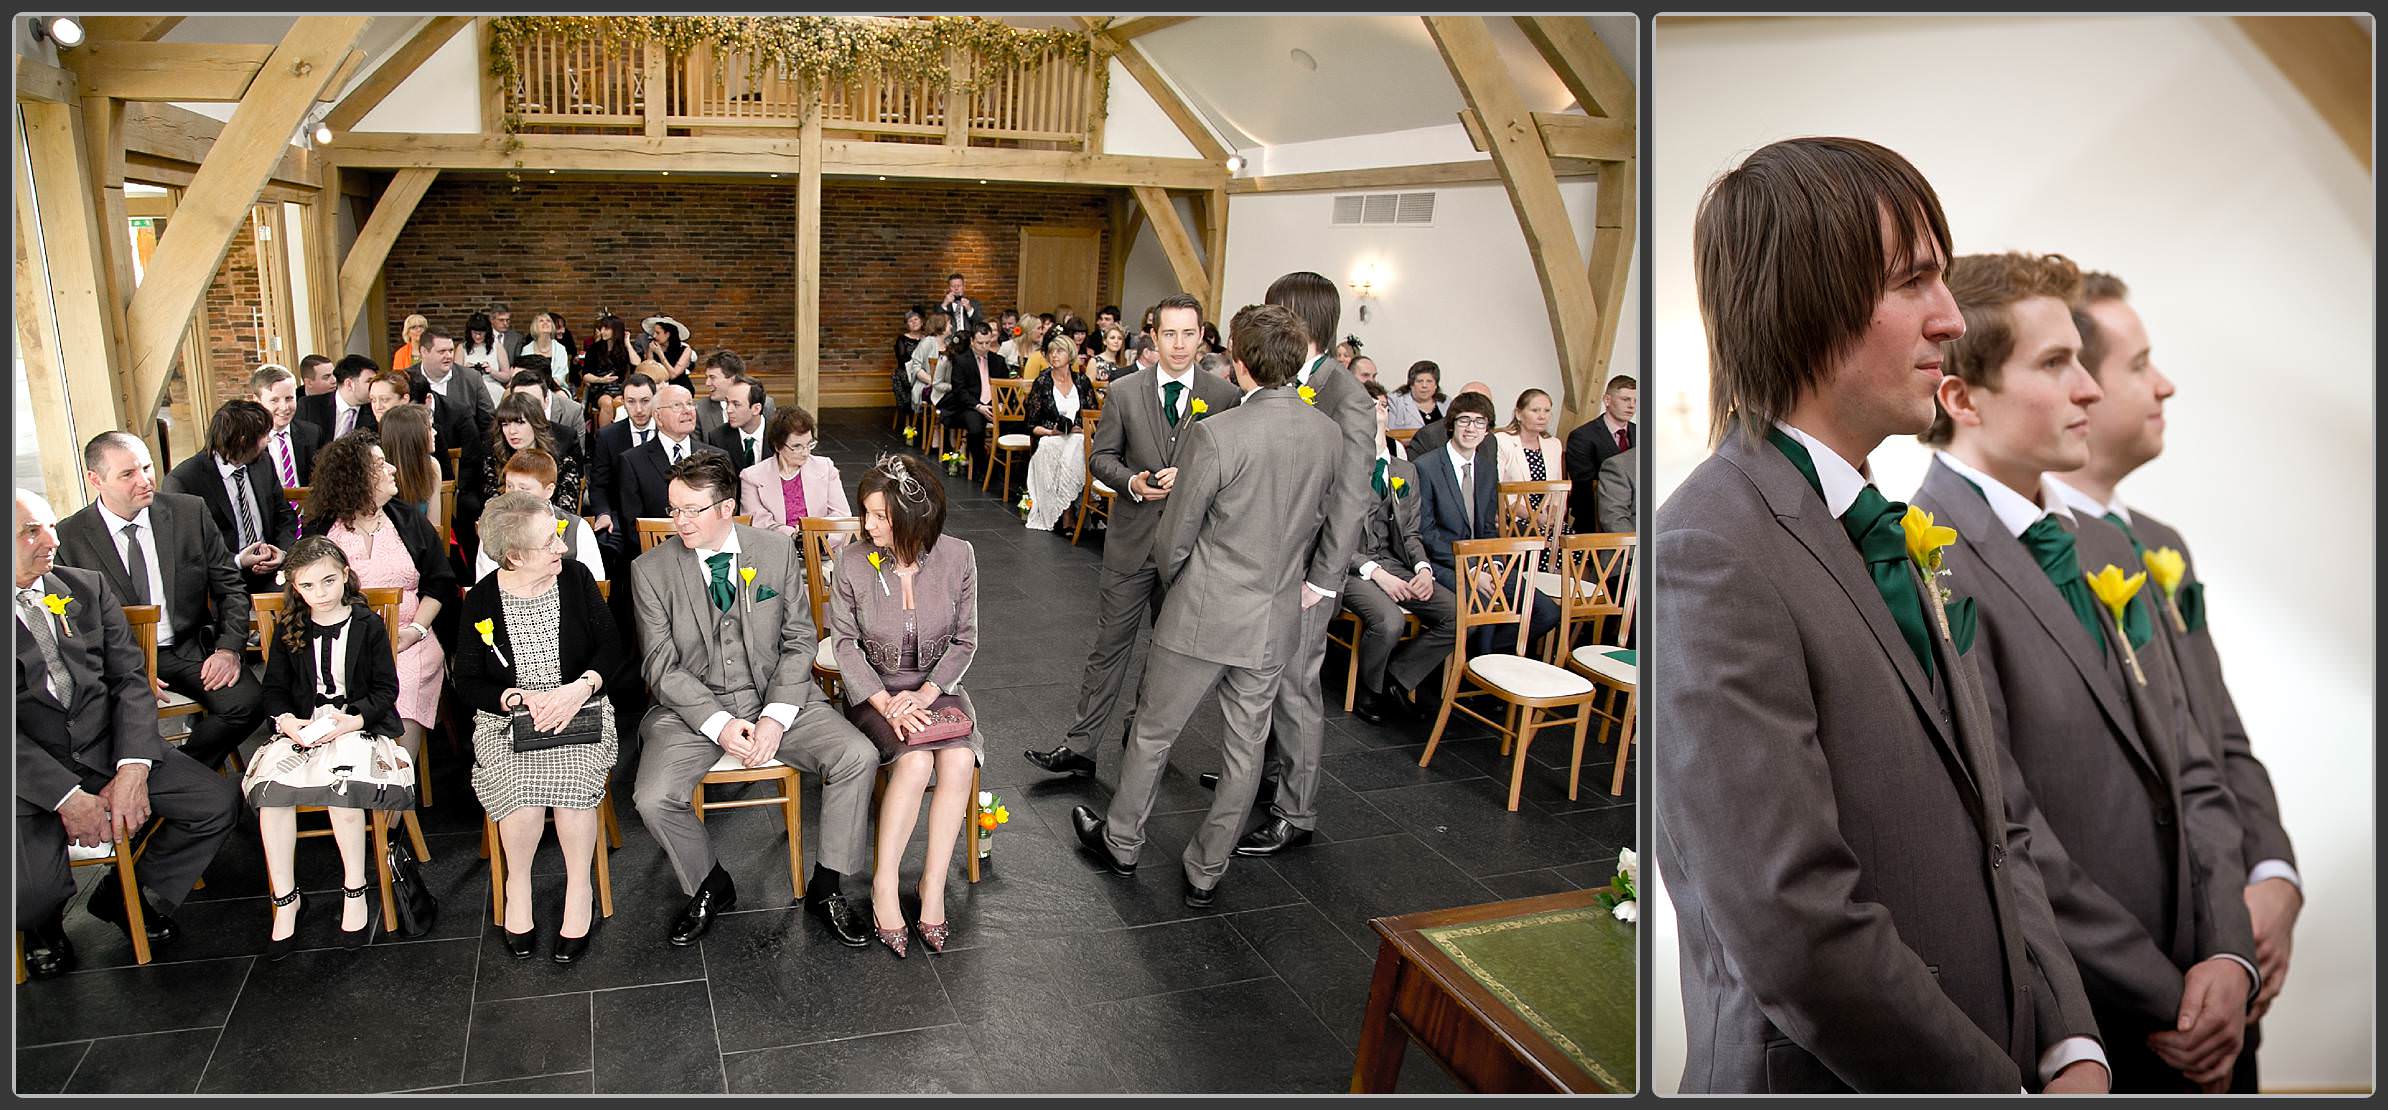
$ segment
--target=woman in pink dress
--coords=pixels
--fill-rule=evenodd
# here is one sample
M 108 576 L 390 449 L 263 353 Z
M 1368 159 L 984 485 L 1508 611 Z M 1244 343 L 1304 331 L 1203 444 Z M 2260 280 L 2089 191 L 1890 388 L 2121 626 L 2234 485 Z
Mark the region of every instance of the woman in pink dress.
M 316 457 L 310 496 L 304 512 L 307 534 L 328 535 L 345 553 L 363 589 L 396 588 L 401 589 L 400 624 L 395 641 L 399 679 L 397 706 L 408 750 L 419 758 L 425 734 L 436 722 L 444 674 L 444 654 L 429 630 L 442 608 L 455 603 L 457 590 L 454 572 L 429 521 L 397 499 L 396 467 L 387 461 L 376 434 L 362 430 L 327 445 Z

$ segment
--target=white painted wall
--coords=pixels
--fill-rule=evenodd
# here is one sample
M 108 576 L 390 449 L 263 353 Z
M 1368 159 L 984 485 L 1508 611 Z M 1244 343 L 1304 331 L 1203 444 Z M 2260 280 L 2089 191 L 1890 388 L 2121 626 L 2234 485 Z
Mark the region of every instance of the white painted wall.
M 2158 363 L 2175 382 L 2167 456 L 2125 484 L 2127 499 L 2174 523 L 2193 541 L 2237 704 L 2274 779 L 2308 891 L 2287 986 L 2266 1022 L 2260 1074 L 2267 1089 L 2371 1087 L 2374 995 L 2373 681 L 2375 650 L 2374 219 L 2371 178 L 2274 68 L 2225 18 L 1792 19 L 1657 30 L 1652 191 L 1657 394 L 1644 397 L 1656 431 L 1659 498 L 1704 456 L 1706 353 L 1690 268 L 1690 222 L 1705 184 L 1751 149 L 1787 136 L 1840 133 L 1874 140 L 1906 154 L 1938 189 L 1960 253 L 2015 249 L 2058 251 L 2124 277 L 2150 330 Z M 1645 916 L 1654 946 L 1654 1085 L 1675 1090 L 1684 1056 L 1676 940 L 1661 897 Z M 1901 498 L 1918 485 L 1929 456 L 1911 440 L 1885 444 L 1870 460 L 1882 489 Z
M 1108 61 L 1108 96 L 1103 147 L 1104 154 L 1194 158 L 1201 154 L 1168 117 L 1153 98 L 1115 57 Z
M 1280 144 L 1244 152 L 1251 165 L 1245 175 L 1274 175 L 1430 164 L 1453 161 L 1490 160 L 1488 156 L 1474 149 L 1463 127 L 1455 122 L 1445 125 L 1308 142 Z
M 461 134 L 477 133 L 480 129 L 481 56 L 478 37 L 467 28 L 450 39 L 355 126 L 356 131 Z

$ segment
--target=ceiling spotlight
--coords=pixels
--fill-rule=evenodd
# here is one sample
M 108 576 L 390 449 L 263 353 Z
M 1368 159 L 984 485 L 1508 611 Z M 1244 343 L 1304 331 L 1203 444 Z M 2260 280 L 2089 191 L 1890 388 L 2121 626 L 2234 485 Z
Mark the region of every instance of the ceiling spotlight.
M 31 18 L 30 29 L 35 41 L 52 40 L 60 49 L 71 49 L 82 44 L 86 33 L 79 21 L 71 17 L 36 17 Z
M 887 176 L 881 175 L 876 179 L 879 181 L 884 182 L 888 180 Z
M 980 179 L 978 183 L 985 186 L 989 182 L 985 179 Z
M 311 134 L 316 145 L 330 145 L 334 140 L 334 133 L 327 123 L 317 122 Z
M 775 179 L 779 178 L 781 175 L 778 173 L 774 172 L 769 174 L 769 177 Z
M 666 171 L 661 171 L 663 176 L 669 176 L 671 171 L 665 170 Z
M 558 171 L 552 168 L 547 171 L 547 172 L 552 175 L 556 174 Z
M 1245 165 L 1245 159 L 1239 154 L 1231 154 L 1226 160 L 1226 168 L 1231 175 L 1239 173 Z

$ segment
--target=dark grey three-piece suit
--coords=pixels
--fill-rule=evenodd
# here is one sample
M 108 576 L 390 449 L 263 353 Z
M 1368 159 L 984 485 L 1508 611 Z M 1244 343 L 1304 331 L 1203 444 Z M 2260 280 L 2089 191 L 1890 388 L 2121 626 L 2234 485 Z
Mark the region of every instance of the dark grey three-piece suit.
M 1652 715 L 1665 742 L 1651 748 L 1664 789 L 1654 796 L 1659 862 L 1678 917 L 1689 1053 L 1682 1089 L 1693 1092 L 2012 1091 L 2039 1084 L 2039 1055 L 2065 1039 L 2098 1035 L 2073 959 L 2060 938 L 2037 867 L 2038 839 L 2009 813 L 2010 783 L 1972 660 L 1935 630 L 1929 673 L 1900 632 L 1857 549 L 1814 488 L 1776 448 L 1734 433 L 1658 511 L 1651 565 L 1657 575 Z M 1973 585 L 1962 570 L 1950 583 L 1960 596 Z
M 1424 494 L 1415 468 L 1403 459 L 1387 459 L 1387 492 L 1374 495 L 1373 472 L 1365 488 L 1373 495 L 1361 519 L 1360 535 L 1341 594 L 1342 605 L 1360 617 L 1363 628 L 1358 654 L 1360 681 L 1365 689 L 1382 695 L 1387 676 L 1406 689 L 1415 690 L 1448 655 L 1456 636 L 1456 594 L 1437 580 L 1429 598 L 1396 602 L 1373 580 L 1362 575 L 1369 563 L 1399 579 L 1411 579 L 1422 564 L 1431 571 L 1432 563 L 1419 534 L 1419 506 Z M 1405 644 L 1400 639 L 1406 628 L 1404 610 L 1419 617 L 1422 634 Z

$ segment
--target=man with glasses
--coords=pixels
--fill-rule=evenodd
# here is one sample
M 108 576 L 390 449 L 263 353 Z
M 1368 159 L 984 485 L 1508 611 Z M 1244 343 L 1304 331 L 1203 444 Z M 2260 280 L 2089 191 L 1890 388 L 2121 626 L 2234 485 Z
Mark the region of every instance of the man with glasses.
M 655 701 L 640 724 L 642 755 L 634 794 L 637 811 L 663 846 L 689 902 L 669 927 L 669 943 L 692 946 L 736 900 L 735 884 L 721 867 L 690 801 L 701 780 L 725 755 L 749 769 L 778 761 L 819 779 L 821 795 L 817 863 L 806 886 L 805 903 L 843 945 L 867 946 L 865 916 L 844 899 L 839 880 L 867 868 L 869 810 L 878 761 L 873 745 L 826 700 L 810 677 L 817 644 L 798 552 L 789 538 L 735 522 L 738 475 L 729 458 L 710 450 L 670 468 L 666 510 L 678 542 L 662 542 L 633 563 L 633 592 L 643 677 Z
M 665 385 L 656 390 L 654 412 L 655 436 L 622 456 L 615 511 L 614 542 L 629 551 L 637 542 L 635 522 L 640 518 L 664 517 L 669 474 L 675 465 L 701 454 L 721 454 L 720 449 L 695 437 L 697 418 L 694 397 L 685 387 Z
M 1498 460 L 1481 452 L 1493 422 L 1492 401 L 1483 393 L 1464 391 L 1452 398 L 1444 424 L 1450 441 L 1435 451 L 1415 455 L 1421 498 L 1419 531 L 1433 565 L 1434 580 L 1455 592 L 1459 587 L 1453 544 L 1460 540 L 1497 538 Z M 1557 603 L 1529 584 L 1511 583 L 1510 590 L 1522 588 L 1532 596 L 1531 639 L 1537 640 L 1558 625 Z M 1490 626 L 1471 632 L 1469 654 L 1516 652 L 1515 636 Z M 1480 597 L 1499 587 L 1487 578 L 1472 584 Z

